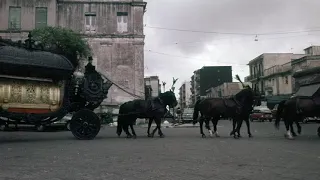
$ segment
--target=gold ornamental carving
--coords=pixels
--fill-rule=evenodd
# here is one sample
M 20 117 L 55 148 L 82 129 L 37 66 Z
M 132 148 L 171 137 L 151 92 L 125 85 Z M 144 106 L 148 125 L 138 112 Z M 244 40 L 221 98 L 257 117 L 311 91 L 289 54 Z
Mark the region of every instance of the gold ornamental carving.
M 36 80 L 15 79 L 5 78 L 0 78 L 0 107 L 4 109 L 35 109 L 55 111 L 61 106 L 63 98 L 64 92 L 64 86 L 61 86 L 61 82 L 56 83 L 44 81 Z

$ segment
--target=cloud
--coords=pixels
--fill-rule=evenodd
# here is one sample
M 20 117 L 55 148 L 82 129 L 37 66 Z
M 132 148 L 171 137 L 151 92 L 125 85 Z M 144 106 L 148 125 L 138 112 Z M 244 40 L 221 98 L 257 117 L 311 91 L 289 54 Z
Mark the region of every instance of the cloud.
M 320 29 L 318 22 L 320 1 L 316 0 L 271 0 L 265 1 L 247 0 L 152 0 L 147 0 L 147 11 L 144 17 L 146 26 L 145 31 L 146 36 L 145 55 L 146 75 L 157 75 L 163 80 L 170 84 L 173 76 L 179 78 L 177 88 L 185 80 L 189 81 L 193 71 L 205 65 L 233 65 L 233 75 L 238 74 L 243 77 L 249 74 L 248 68 L 245 64 L 252 59 L 265 52 L 287 52 L 302 53 L 302 49 L 312 44 L 317 45 L 316 42 L 320 40 L 320 32 L 282 33 L 280 32 L 297 31 L 315 29 Z M 153 28 L 152 27 L 187 30 L 218 32 L 223 33 L 205 33 L 178 31 Z M 270 32 L 279 32 L 281 33 L 264 35 L 260 33 L 268 33 Z M 256 33 L 258 41 L 254 41 Z M 227 33 L 238 33 L 237 35 Z

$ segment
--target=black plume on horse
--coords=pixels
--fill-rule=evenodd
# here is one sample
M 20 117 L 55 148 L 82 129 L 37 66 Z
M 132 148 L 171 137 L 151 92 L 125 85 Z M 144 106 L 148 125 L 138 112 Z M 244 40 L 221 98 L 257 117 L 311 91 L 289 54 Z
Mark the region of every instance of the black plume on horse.
M 203 138 L 204 136 L 202 126 L 205 119 L 207 129 L 211 132 L 208 121 L 213 117 L 214 127 L 214 132 L 217 136 L 217 123 L 221 116 L 230 117 L 235 120 L 238 121 L 237 126 L 236 133 L 237 131 L 239 135 L 240 127 L 242 120 L 243 114 L 251 111 L 254 104 L 255 96 L 254 91 L 250 88 L 245 88 L 238 93 L 234 96 L 230 98 L 209 98 L 202 100 L 197 101 L 194 108 L 193 120 L 196 124 L 200 111 L 201 116 L 200 119 L 200 132 Z M 236 138 L 235 132 L 234 135 Z
M 167 112 L 166 106 L 173 107 L 177 106 L 177 101 L 174 92 L 170 91 L 162 93 L 157 97 L 152 99 L 147 100 L 143 100 L 139 99 L 127 102 L 121 105 L 119 111 L 118 121 L 117 128 L 117 133 L 119 137 L 123 129 L 126 133 L 128 138 L 133 136 L 128 132 L 128 127 L 130 126 L 134 137 L 136 137 L 136 134 L 133 128 L 133 124 L 134 124 L 137 118 L 149 118 L 149 121 L 155 120 L 157 127 L 153 131 L 151 135 L 147 134 L 152 137 L 158 128 L 160 136 L 164 137 L 160 127 L 161 123 L 161 120 Z

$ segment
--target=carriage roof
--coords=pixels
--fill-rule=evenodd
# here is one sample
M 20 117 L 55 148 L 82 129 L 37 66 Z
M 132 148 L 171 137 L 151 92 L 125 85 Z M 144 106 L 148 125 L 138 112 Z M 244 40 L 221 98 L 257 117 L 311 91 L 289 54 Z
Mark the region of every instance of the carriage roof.
M 69 76 L 74 70 L 72 63 L 66 58 L 64 56 L 46 51 L 44 51 L 15 46 L 7 44 L 0 44 L 0 74 L 13 75 L 28 76 L 32 73 L 32 76 L 41 77 L 61 78 L 65 78 Z

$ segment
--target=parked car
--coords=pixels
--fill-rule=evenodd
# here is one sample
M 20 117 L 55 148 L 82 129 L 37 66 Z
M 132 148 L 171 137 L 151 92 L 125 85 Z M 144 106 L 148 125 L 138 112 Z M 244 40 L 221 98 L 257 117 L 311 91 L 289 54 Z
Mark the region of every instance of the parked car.
M 252 115 L 251 113 L 249 117 L 250 121 L 252 121 L 257 120 L 263 122 L 267 120 L 267 121 L 272 122 L 273 117 L 271 111 L 269 110 L 270 111 L 258 109 L 254 109 L 252 112 Z
M 314 122 L 320 122 L 320 117 L 305 117 L 302 121 L 303 123 Z

